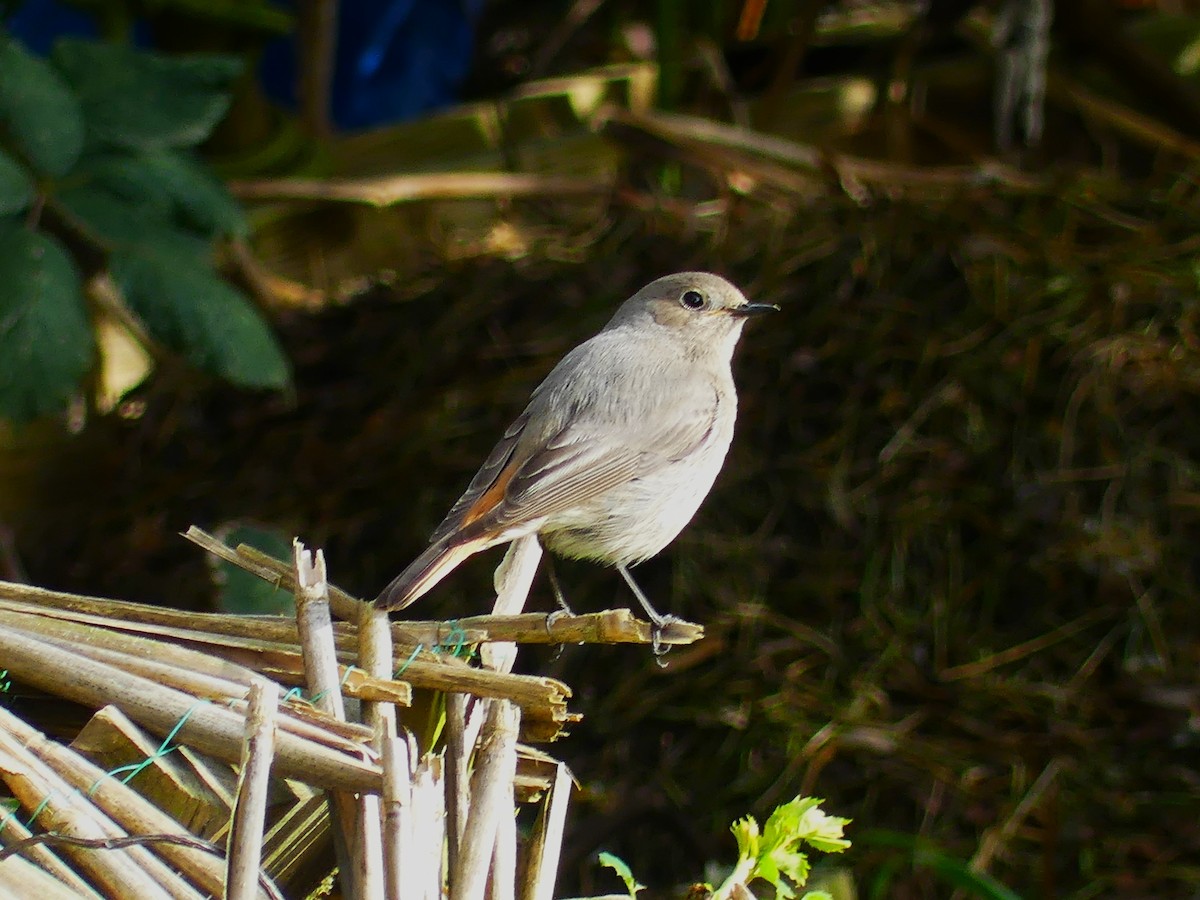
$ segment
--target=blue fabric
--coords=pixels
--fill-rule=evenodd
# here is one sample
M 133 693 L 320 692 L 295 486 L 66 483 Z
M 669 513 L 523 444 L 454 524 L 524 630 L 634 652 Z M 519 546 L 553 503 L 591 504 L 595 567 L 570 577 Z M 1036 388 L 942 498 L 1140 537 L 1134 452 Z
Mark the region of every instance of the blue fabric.
M 459 88 L 471 68 L 475 22 L 484 0 L 356 0 L 339 4 L 338 43 L 332 91 L 332 119 L 340 129 L 354 129 L 411 118 L 457 101 Z M 272 43 L 263 56 L 262 80 L 270 95 L 294 109 L 296 101 L 296 47 L 294 37 Z
M 475 22 L 485 0 L 350 0 L 339 4 L 338 37 L 331 101 L 333 122 L 341 129 L 358 129 L 410 118 L 455 102 L 472 62 Z M 45 54 L 59 35 L 96 36 L 96 21 L 88 14 L 56 0 L 26 0 L 8 20 L 7 28 L 34 51 Z M 259 78 L 270 96 L 293 110 L 296 105 L 296 41 L 292 35 L 271 42 L 264 48 Z M 142 25 L 135 30 L 139 45 L 146 46 L 146 28 Z M 282 0 L 278 5 L 295 11 L 295 0 Z
M 5 23 L 5 27 L 29 49 L 40 55 L 48 54 L 56 38 L 63 35 L 87 37 L 95 37 L 98 33 L 96 22 L 90 14 L 74 7 L 64 5 L 52 0 L 28 0 L 18 7 Z

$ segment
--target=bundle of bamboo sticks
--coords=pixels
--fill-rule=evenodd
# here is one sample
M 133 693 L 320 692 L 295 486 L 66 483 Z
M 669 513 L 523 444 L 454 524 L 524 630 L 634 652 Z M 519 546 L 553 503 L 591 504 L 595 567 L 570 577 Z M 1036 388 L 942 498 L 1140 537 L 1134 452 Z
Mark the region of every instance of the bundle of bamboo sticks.
M 518 643 L 650 642 L 649 627 L 623 610 L 551 617 L 521 612 L 541 553 L 535 540 L 514 543 L 497 572 L 494 614 L 449 622 L 397 622 L 328 583 L 323 557 L 296 543 L 290 565 L 243 545 L 232 549 L 195 527 L 186 536 L 209 551 L 295 594 L 296 618 L 206 614 L 62 593 L 0 581 L 0 657 L 11 681 L 8 708 L 0 708 L 0 775 L 13 799 L 0 830 L 0 881 L 25 896 L 272 898 L 306 893 L 336 870 L 345 896 L 399 900 L 438 898 L 551 900 L 572 778 L 565 764 L 527 745 L 555 740 L 578 716 L 568 710 L 569 687 L 553 679 L 511 673 Z M 515 811 L 520 803 L 536 803 L 533 825 L 519 855 Z M 687 644 L 701 635 L 699 627 L 677 622 L 664 640 Z M 414 698 L 437 715 L 415 716 Z M 86 722 L 63 722 L 82 708 Z

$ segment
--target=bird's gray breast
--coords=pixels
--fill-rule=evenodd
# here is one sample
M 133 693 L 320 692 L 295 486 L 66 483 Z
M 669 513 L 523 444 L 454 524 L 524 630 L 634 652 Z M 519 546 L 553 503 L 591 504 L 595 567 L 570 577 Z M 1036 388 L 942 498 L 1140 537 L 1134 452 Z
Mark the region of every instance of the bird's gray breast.
M 569 392 L 582 406 L 576 409 L 588 438 L 606 444 L 606 452 L 630 457 L 630 477 L 551 516 L 538 531 L 548 548 L 567 557 L 591 559 L 612 564 L 629 564 L 653 556 L 674 539 L 694 515 L 718 475 L 731 442 L 736 414 L 736 397 L 727 359 L 706 364 L 670 348 L 634 339 L 589 348 L 598 355 L 590 366 L 585 355 L 571 367 L 571 377 L 550 390 L 572 382 Z

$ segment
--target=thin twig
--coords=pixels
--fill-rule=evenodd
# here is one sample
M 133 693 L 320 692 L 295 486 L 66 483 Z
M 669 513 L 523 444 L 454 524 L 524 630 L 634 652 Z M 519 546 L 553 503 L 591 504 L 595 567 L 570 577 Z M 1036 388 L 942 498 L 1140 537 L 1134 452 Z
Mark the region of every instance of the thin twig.
M 250 686 L 246 724 L 246 744 L 240 768 L 236 803 L 228 839 L 227 880 L 225 897 L 229 900 L 249 900 L 254 897 L 261 867 L 264 829 L 276 730 L 276 717 L 279 700 L 279 690 L 276 683 L 260 678 Z
M 337 178 L 321 179 L 287 178 L 235 181 L 230 184 L 230 190 L 240 201 L 265 200 L 332 201 L 358 203 L 381 209 L 403 203 L 431 200 L 484 199 L 604 195 L 615 187 L 612 176 L 574 176 L 495 172 L 455 172 L 363 178 Z

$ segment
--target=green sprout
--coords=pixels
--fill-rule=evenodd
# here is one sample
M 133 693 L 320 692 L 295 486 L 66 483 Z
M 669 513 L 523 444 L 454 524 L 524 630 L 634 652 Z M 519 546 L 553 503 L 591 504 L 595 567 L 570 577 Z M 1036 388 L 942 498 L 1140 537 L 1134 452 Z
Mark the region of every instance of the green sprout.
M 624 882 L 631 900 L 636 900 L 637 892 L 646 887 L 638 882 L 627 863 L 620 858 L 610 853 L 602 851 L 598 855 L 598 860 L 600 864 L 612 869 Z
M 758 821 L 750 815 L 738 820 L 730 827 L 739 849 L 739 858 L 732 872 L 713 893 L 713 900 L 728 900 L 739 886 L 744 886 L 756 879 L 767 881 L 775 888 L 775 897 L 787 900 L 796 896 L 796 890 L 807 882 L 811 867 L 808 857 L 801 848 L 804 844 L 824 852 L 841 852 L 851 845 L 843 836 L 843 828 L 851 820 L 827 815 L 820 808 L 821 799 L 796 796 L 792 801 L 776 808 L 760 831 Z M 832 900 L 825 891 L 812 891 L 804 894 L 802 900 Z

